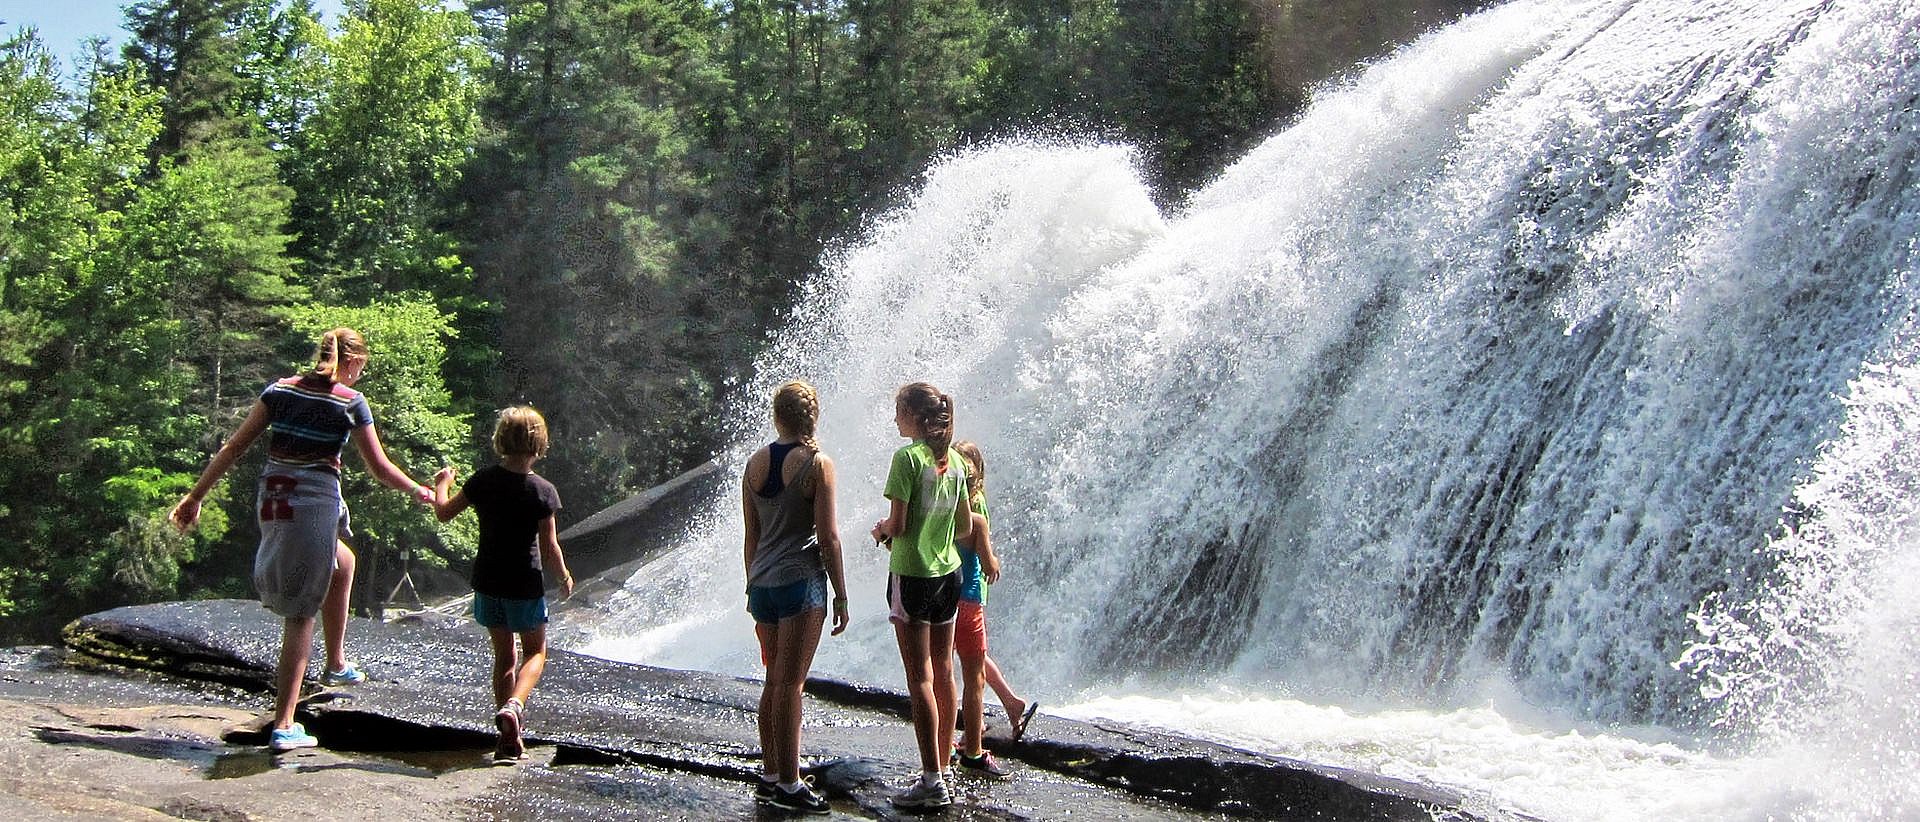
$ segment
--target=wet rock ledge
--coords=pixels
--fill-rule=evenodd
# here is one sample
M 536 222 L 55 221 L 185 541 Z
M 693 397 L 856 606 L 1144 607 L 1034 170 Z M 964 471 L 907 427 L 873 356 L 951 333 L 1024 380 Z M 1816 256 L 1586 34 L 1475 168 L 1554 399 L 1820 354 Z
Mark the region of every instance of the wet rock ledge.
M 555 651 L 530 708 L 526 733 L 532 755 L 506 778 L 472 783 L 502 796 L 475 796 L 465 807 L 484 818 L 747 818 L 779 814 L 752 804 L 749 787 L 758 767 L 757 682 L 716 674 L 659 669 Z M 988 744 L 1016 773 L 1005 782 L 959 776 L 954 807 L 934 817 L 956 819 L 1178 819 L 1471 820 L 1455 796 L 1424 786 L 1259 755 L 1188 739 L 1041 715 L 1023 741 L 1012 742 L 996 716 L 988 729 Z M 387 762 L 441 761 L 440 767 L 386 765 L 434 778 L 464 765 L 481 770 L 492 742 L 487 642 L 477 627 L 449 620 L 356 621 L 349 629 L 349 651 L 371 679 L 354 688 L 316 690 L 302 702 L 302 718 L 328 756 L 364 756 Z M 65 630 L 66 652 L 14 653 L 13 675 L 0 676 L 0 699 L 42 688 L 44 698 L 79 702 L 78 691 L 196 687 L 245 711 L 266 706 L 279 626 L 256 602 L 224 600 L 127 607 L 84 617 Z M 898 819 L 885 798 L 917 770 L 903 695 L 816 678 L 809 683 L 803 744 L 811 772 L 840 817 Z M 222 747 L 233 753 L 264 742 L 257 715 L 226 730 Z M 184 747 L 189 758 L 213 756 L 203 743 Z

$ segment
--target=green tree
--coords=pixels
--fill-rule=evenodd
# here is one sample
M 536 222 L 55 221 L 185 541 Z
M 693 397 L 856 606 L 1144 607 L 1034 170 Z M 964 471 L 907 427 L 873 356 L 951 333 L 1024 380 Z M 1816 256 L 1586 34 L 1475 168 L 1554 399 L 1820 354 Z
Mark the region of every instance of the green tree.
M 744 324 L 760 328 L 772 323 L 800 277 L 813 268 L 827 240 L 847 229 L 867 191 L 859 173 L 862 157 L 852 148 L 862 129 L 848 114 L 854 38 L 843 6 L 821 0 L 741 0 L 728 5 L 722 17 L 717 52 L 731 81 L 730 94 L 710 102 L 707 160 L 712 163 L 710 195 L 722 220 L 694 227 L 696 266 L 730 278 L 729 291 L 749 297 Z
M 159 96 L 135 75 L 96 63 L 86 77 L 84 97 L 72 110 L 44 89 L 45 69 L 33 67 L 34 44 L 8 48 L 6 90 L 10 138 L 4 175 L 13 221 L 5 233 L 5 302 L 10 324 L 23 318 L 32 335 L 12 342 L 27 353 L 0 364 L 0 384 L 31 386 L 8 397 L 8 418 L 0 426 L 0 490 L 11 506 L 0 522 L 0 542 L 17 552 L 6 598 L 21 609 L 67 613 L 73 605 L 151 595 L 162 591 L 191 546 L 152 527 L 156 509 L 182 486 L 183 476 L 154 466 L 175 462 L 200 422 L 178 411 L 176 400 L 187 376 L 168 359 L 182 341 L 171 311 L 171 283 L 153 269 L 130 264 L 130 231 L 152 207 L 143 182 L 150 147 L 161 129 Z
M 1240 155 L 1305 101 L 1304 89 L 1275 87 L 1269 81 L 1270 46 L 1249 5 L 1238 0 L 1119 0 L 1116 36 L 1107 54 L 1121 84 L 1101 94 L 1106 116 L 1122 124 L 1123 134 L 1146 148 L 1163 196 L 1172 199 L 1204 182 L 1230 158 Z
M 444 9 L 437 0 L 350 0 L 341 32 L 332 38 L 313 30 L 309 19 L 304 37 L 317 45 L 317 101 L 294 138 L 289 166 L 295 192 L 294 223 L 311 281 L 325 300 L 347 302 L 364 301 L 378 295 L 417 290 L 434 294 L 450 309 L 471 294 L 470 275 L 445 227 L 451 220 L 452 193 L 471 154 L 478 123 L 476 109 L 480 89 L 474 79 L 479 60 L 474 23 L 463 14 Z
M 983 82 L 987 75 L 988 16 L 975 0 L 955 0 L 945 3 L 923 3 L 910 0 L 848 0 L 847 11 L 856 39 L 854 46 L 853 103 L 848 110 L 862 131 L 856 136 L 863 161 L 861 180 L 868 191 L 888 195 L 939 151 L 954 147 L 984 111 Z
M 1097 100 L 1114 97 L 1121 87 L 1108 81 L 1115 67 L 1109 65 L 1120 17 L 1113 0 L 982 0 L 994 20 L 986 48 L 988 66 L 981 93 L 986 99 L 986 122 L 995 128 L 1024 128 L 1059 125 L 1074 129 L 1110 127 L 1116 124 L 1100 120 Z
M 689 0 L 583 0 L 556 3 L 496 2 L 485 7 L 495 93 L 485 107 L 495 127 L 468 191 L 477 216 L 471 236 L 481 289 L 491 299 L 511 303 L 492 332 L 501 342 L 500 395 L 540 405 L 558 435 L 549 469 L 576 478 L 576 507 L 613 500 L 634 476 L 643 484 L 684 470 L 688 452 L 706 453 L 713 440 L 701 421 L 718 403 L 713 375 L 734 360 L 711 356 L 720 324 L 701 314 L 701 306 L 735 307 L 704 295 L 722 293 L 724 278 L 690 264 L 699 226 L 714 220 L 706 162 L 709 102 L 726 94 L 726 79 L 712 58 L 712 16 L 703 4 Z
M 265 136 L 268 147 L 279 153 L 292 146 L 315 106 L 321 81 L 320 46 L 326 34 L 318 22 L 312 0 L 292 0 L 282 9 L 278 0 L 249 0 L 238 19 L 236 36 L 240 39 L 240 63 L 233 68 L 238 82 L 230 108 L 248 117 Z
M 238 34 L 240 19 L 254 0 L 139 0 L 126 7 L 127 27 L 133 36 L 124 49 L 125 59 L 144 73 L 148 85 L 162 92 L 162 128 L 152 147 L 154 161 L 179 154 L 192 143 L 244 133 L 246 126 L 232 106 L 240 84 L 235 68 L 241 63 L 243 44 Z
M 274 159 L 252 140 L 230 139 L 210 144 L 179 166 L 169 164 L 129 217 L 126 266 L 143 271 L 142 276 L 171 284 L 176 296 L 173 311 L 187 344 L 176 359 L 199 375 L 203 384 L 196 393 L 204 416 L 220 426 L 238 422 L 262 383 L 273 374 L 275 342 L 285 329 L 275 310 L 304 300 L 306 290 L 294 283 L 285 229 L 292 192 L 279 181 Z
M 45 565 L 32 556 L 39 544 L 27 541 L 37 529 L 35 506 L 28 503 L 40 460 L 33 443 L 38 425 L 31 415 L 39 409 L 32 390 L 39 373 L 34 367 L 35 357 L 58 337 L 59 327 L 47 312 L 63 287 L 62 262 L 76 256 L 88 200 L 80 180 L 62 162 L 61 147 L 78 140 L 77 130 L 63 111 L 69 103 L 58 82 L 53 59 L 36 35 L 26 31 L 0 43 L 0 158 L 0 570 L 0 616 L 12 617 L 35 608 L 45 581 Z

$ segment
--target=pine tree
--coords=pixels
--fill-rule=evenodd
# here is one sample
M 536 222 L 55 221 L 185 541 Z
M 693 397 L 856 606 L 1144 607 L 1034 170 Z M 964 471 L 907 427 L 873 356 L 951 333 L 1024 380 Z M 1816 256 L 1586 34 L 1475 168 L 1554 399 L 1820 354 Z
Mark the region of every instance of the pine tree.
M 153 161 L 178 155 L 193 143 L 245 134 L 246 126 L 232 106 L 242 82 L 235 72 L 243 53 L 238 24 L 250 4 L 249 0 L 139 0 L 126 7 L 127 26 L 134 36 L 124 48 L 124 59 L 143 73 L 148 84 L 163 94 L 162 129 L 152 148 Z

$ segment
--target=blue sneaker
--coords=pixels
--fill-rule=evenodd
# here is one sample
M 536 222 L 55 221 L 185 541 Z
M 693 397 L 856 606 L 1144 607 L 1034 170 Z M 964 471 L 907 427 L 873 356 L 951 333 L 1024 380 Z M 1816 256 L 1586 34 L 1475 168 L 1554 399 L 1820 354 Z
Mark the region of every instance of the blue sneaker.
M 322 678 L 323 686 L 357 685 L 366 681 L 366 676 L 356 668 L 354 664 L 350 662 L 343 668 L 336 671 L 327 671 Z
M 275 752 L 284 752 L 296 749 L 316 747 L 318 743 L 317 739 L 306 732 L 301 724 L 297 722 L 287 728 L 272 730 L 268 745 L 269 749 Z

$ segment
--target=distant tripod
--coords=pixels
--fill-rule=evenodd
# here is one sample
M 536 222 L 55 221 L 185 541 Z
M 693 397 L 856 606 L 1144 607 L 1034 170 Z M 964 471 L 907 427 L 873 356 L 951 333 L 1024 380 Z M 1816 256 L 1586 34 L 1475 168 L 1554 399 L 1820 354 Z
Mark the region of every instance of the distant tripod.
M 408 591 L 416 608 L 423 609 L 425 604 L 410 574 L 411 556 L 411 548 L 402 548 L 400 552 L 400 560 L 402 572 L 399 579 L 384 599 L 383 605 L 392 604 L 403 587 Z

